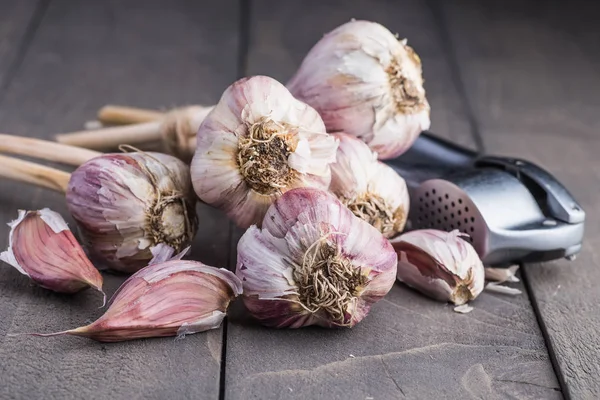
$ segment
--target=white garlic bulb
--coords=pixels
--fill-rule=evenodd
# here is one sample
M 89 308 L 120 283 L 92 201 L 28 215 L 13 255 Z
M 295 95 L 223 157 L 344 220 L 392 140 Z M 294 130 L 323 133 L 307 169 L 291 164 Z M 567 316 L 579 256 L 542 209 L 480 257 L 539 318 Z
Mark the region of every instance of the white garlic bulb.
M 355 215 L 368 222 L 376 228 L 387 238 L 392 237 L 401 232 L 405 225 L 409 209 L 410 201 L 406 184 L 403 178 L 390 167 L 377 160 L 377 155 L 363 142 L 355 137 L 342 133 L 333 134 L 339 141 L 336 162 L 332 164 L 332 178 L 330 189 Z
M 430 109 L 423 86 L 421 61 L 413 49 L 406 44 L 406 40 L 400 40 L 382 25 L 367 21 L 351 21 L 326 34 L 308 53 L 298 71 L 288 84 L 288 88 L 295 97 L 309 104 L 319 112 L 329 132 L 342 131 L 362 139 L 383 159 L 393 158 L 407 150 L 422 131 L 430 127 Z
M 197 138 L 197 147 L 191 166 L 191 172 L 194 189 L 201 200 L 225 211 L 231 219 L 241 227 L 247 227 L 253 224 L 260 224 L 266 211 L 273 201 L 290 189 L 301 187 L 311 187 L 327 189 L 331 180 L 330 164 L 335 161 L 337 142 L 335 138 L 327 134 L 322 119 L 314 109 L 293 97 L 285 87 L 274 79 L 262 75 L 238 80 L 226 90 L 218 103 L 200 126 Z
M 462 238 L 467 235 L 456 230 L 449 232 L 430 229 L 412 231 L 395 238 L 391 242 L 398 255 L 398 261 L 397 276 L 399 280 L 428 296 L 439 301 L 449 301 L 458 306 L 476 298 L 484 290 L 485 273 L 483 264 L 473 246 Z

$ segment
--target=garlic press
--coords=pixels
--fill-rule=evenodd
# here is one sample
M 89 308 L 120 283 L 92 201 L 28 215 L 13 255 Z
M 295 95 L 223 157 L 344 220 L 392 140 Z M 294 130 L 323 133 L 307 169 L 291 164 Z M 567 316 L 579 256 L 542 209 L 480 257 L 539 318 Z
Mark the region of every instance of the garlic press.
M 407 181 L 411 202 L 407 228 L 412 229 L 438 229 L 446 231 L 457 229 L 469 235 L 466 239 L 471 242 L 485 264 L 496 265 L 506 265 L 522 262 L 536 262 L 562 258 L 573 259 L 581 249 L 584 232 L 585 212 L 563 185 L 549 173 L 540 167 L 525 160 L 507 157 L 481 155 L 424 131 L 408 152 L 395 159 L 385 161 Z

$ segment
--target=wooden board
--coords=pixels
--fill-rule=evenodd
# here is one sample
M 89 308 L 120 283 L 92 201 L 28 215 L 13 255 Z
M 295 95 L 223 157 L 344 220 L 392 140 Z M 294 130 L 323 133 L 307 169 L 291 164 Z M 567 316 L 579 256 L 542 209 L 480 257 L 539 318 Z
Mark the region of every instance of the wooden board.
M 445 9 L 467 91 L 476 113 L 487 149 L 491 152 L 514 155 L 529 159 L 544 166 L 568 187 L 587 212 L 585 245 L 576 261 L 562 261 L 526 266 L 526 276 L 548 337 L 567 395 L 574 399 L 591 399 L 600 397 L 600 335 L 600 292 L 597 285 L 600 280 L 600 263 L 597 247 L 600 236 L 600 217 L 597 212 L 600 195 L 600 119 L 597 114 L 600 107 L 600 56 L 598 49 L 600 30 L 596 24 L 597 8 L 593 2 L 523 2 L 514 0 L 495 5 L 473 1 L 446 5 Z
M 22 65 L 12 80 L 0 106 L 0 126 L 2 131 L 49 138 L 56 132 L 81 128 L 84 120 L 94 117 L 96 109 L 108 102 L 157 107 L 199 102 L 216 103 L 224 88 L 236 78 L 238 27 L 238 2 L 231 0 L 208 6 L 204 2 L 143 0 L 116 2 L 55 0 L 51 2 L 26 52 Z M 61 296 L 33 286 L 15 270 L 2 263 L 0 267 L 0 361 L 2 376 L 0 398 L 218 398 L 219 387 L 222 330 L 188 336 L 184 340 L 166 339 L 144 340 L 106 345 L 80 338 L 54 338 L 8 337 L 7 333 L 58 331 L 90 322 L 100 315 L 101 298 L 90 290 L 71 297 Z M 65 215 L 64 199 L 59 195 L 13 183 L 0 182 L 0 237 L 1 246 L 7 245 L 8 222 L 16 217 L 18 208 L 35 209 L 48 206 Z M 201 232 L 194 244 L 193 257 L 212 265 L 225 266 L 227 262 L 229 237 L 228 223 L 224 216 L 206 207 L 200 207 Z M 107 293 L 111 294 L 125 278 L 105 274 Z
M 0 91 L 6 86 L 12 75 L 18 68 L 23 56 L 23 51 L 35 30 L 35 28 L 45 9 L 44 2 L 36 0 L 5 0 L 0 3 Z
M 455 314 L 450 306 L 431 301 L 397 283 L 387 297 L 372 308 L 371 314 L 360 324 L 351 330 L 330 330 L 311 328 L 290 331 L 267 329 L 253 324 L 239 305 L 228 326 L 225 389 L 226 399 L 326 398 L 330 399 L 365 398 L 383 399 L 414 398 L 562 398 L 539 328 L 527 295 L 507 297 L 485 293 L 473 304 L 476 310 L 466 315 Z M 423 60 L 429 98 L 432 104 L 434 130 L 458 142 L 474 145 L 465 105 L 461 100 L 443 40 L 445 33 L 438 30 L 435 15 L 429 7 L 416 0 L 401 3 L 384 1 L 315 1 L 302 2 L 261 1 L 252 3 L 248 73 L 270 75 L 284 81 L 291 76 L 308 50 L 324 33 L 353 18 L 372 19 L 407 37 Z

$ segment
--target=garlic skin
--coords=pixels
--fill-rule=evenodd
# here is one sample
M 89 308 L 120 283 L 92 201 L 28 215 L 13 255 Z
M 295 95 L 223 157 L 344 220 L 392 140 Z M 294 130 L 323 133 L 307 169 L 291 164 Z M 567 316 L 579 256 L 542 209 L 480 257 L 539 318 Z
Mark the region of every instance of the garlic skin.
M 37 336 L 53 336 L 66 334 L 86 337 L 102 342 L 115 342 L 143 338 L 171 336 L 181 336 L 218 328 L 226 314 L 229 302 L 242 293 L 242 283 L 231 271 L 211 267 L 195 261 L 172 260 L 143 268 L 124 282 L 114 295 L 106 312 L 98 319 L 89 325 L 66 331 L 48 334 L 33 334 Z
M 61 293 L 75 293 L 88 287 L 92 287 L 104 294 L 102 290 L 103 279 L 100 273 L 92 264 L 70 230 L 61 215 L 47 208 L 37 211 L 29 211 L 19 210 L 18 218 L 9 224 L 11 228 L 9 236 L 9 248 L 0 254 L 1 260 L 14 267 L 41 287 Z
M 377 160 L 377 154 L 370 149 L 365 143 L 353 136 L 343 133 L 331 134 L 339 140 L 336 162 L 331 166 L 332 178 L 330 189 L 355 215 L 371 224 L 376 228 L 387 238 L 393 237 L 402 231 L 406 223 L 410 201 L 407 187 L 404 179 L 390 167 Z
M 375 228 L 355 216 L 329 192 L 311 188 L 300 188 L 286 192 L 270 207 L 263 220 L 262 229 L 255 226 L 250 227 L 239 241 L 236 274 L 242 280 L 244 289 L 243 300 L 250 313 L 264 325 L 279 328 L 298 328 L 311 325 L 319 325 L 325 327 L 352 327 L 367 315 L 372 305 L 388 293 L 394 283 L 396 274 L 396 255 L 390 243 Z
M 483 290 L 485 273 L 483 265 L 473 246 L 461 238 L 467 235 L 458 231 L 446 232 L 431 229 L 410 231 L 390 241 L 398 255 L 398 263 L 397 276 L 400 281 L 428 296 L 439 301 L 449 301 L 458 306 L 476 298 Z
M 406 44 L 406 40 L 400 40 L 382 25 L 367 21 L 351 21 L 340 26 L 323 37 L 308 53 L 297 72 L 287 85 L 293 95 L 316 109 L 322 117 L 329 132 L 342 131 L 362 139 L 383 159 L 396 157 L 408 149 L 422 131 L 430 128 L 430 109 L 423 86 L 421 61 L 413 49 Z
M 238 80 L 225 91 L 219 102 L 200 126 L 197 137 L 197 148 L 191 166 L 191 172 L 194 189 L 201 200 L 223 210 L 238 226 L 245 228 L 253 224 L 259 224 L 271 203 L 288 190 L 300 187 L 328 188 L 331 179 L 330 164 L 335 161 L 337 142 L 334 137 L 327 134 L 322 119 L 314 109 L 293 97 L 285 87 L 274 79 L 264 76 L 255 76 Z
M 83 164 L 72 173 L 66 195 L 68 208 L 77 222 L 84 241 L 92 257 L 96 258 L 112 270 L 125 273 L 133 273 L 147 265 L 152 258 L 152 247 L 162 243 L 172 247 L 178 252 L 190 244 L 197 230 L 198 223 L 195 210 L 196 199 L 192 190 L 189 169 L 183 162 L 174 157 L 159 153 L 103 154 Z

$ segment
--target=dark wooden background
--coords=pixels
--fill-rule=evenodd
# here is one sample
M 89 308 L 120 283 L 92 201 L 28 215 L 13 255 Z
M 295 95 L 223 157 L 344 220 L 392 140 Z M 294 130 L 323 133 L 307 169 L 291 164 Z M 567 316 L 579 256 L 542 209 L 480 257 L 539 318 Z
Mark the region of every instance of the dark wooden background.
M 0 265 L 0 398 L 293 399 L 563 398 L 600 399 L 600 289 L 600 256 L 597 252 L 600 224 L 596 211 L 600 193 L 600 30 L 594 2 L 362 0 L 250 1 L 126 0 L 122 1 L 0 0 L 0 131 L 50 139 L 54 133 L 80 128 L 106 102 L 161 108 L 193 103 L 214 104 L 226 86 L 239 77 L 252 74 L 270 75 L 285 82 L 297 68 L 305 53 L 323 34 L 351 18 L 371 19 L 406 37 L 423 60 L 427 91 L 432 107 L 433 131 L 469 147 L 527 158 L 546 167 L 569 187 L 588 212 L 586 245 L 577 260 L 523 266 L 522 296 L 513 297 L 484 293 L 473 304 L 475 311 L 463 316 L 398 284 L 363 322 L 351 330 L 307 329 L 282 331 L 260 328 L 236 311 L 220 329 L 176 340 L 168 338 L 107 345 L 79 338 L 37 338 L 5 335 L 9 333 L 58 331 L 88 323 L 101 314 L 99 297 L 91 290 L 71 297 L 58 295 L 32 285 L 14 269 Z M 214 266 L 234 267 L 236 240 L 240 235 L 218 211 L 200 207 L 201 229 L 192 256 Z M 0 223 L 4 225 L 16 217 L 18 208 L 35 209 L 49 206 L 67 216 L 62 196 L 15 183 L 0 182 Z M 124 278 L 105 274 L 109 295 Z M 7 228 L 0 230 L 0 244 L 7 244 Z

